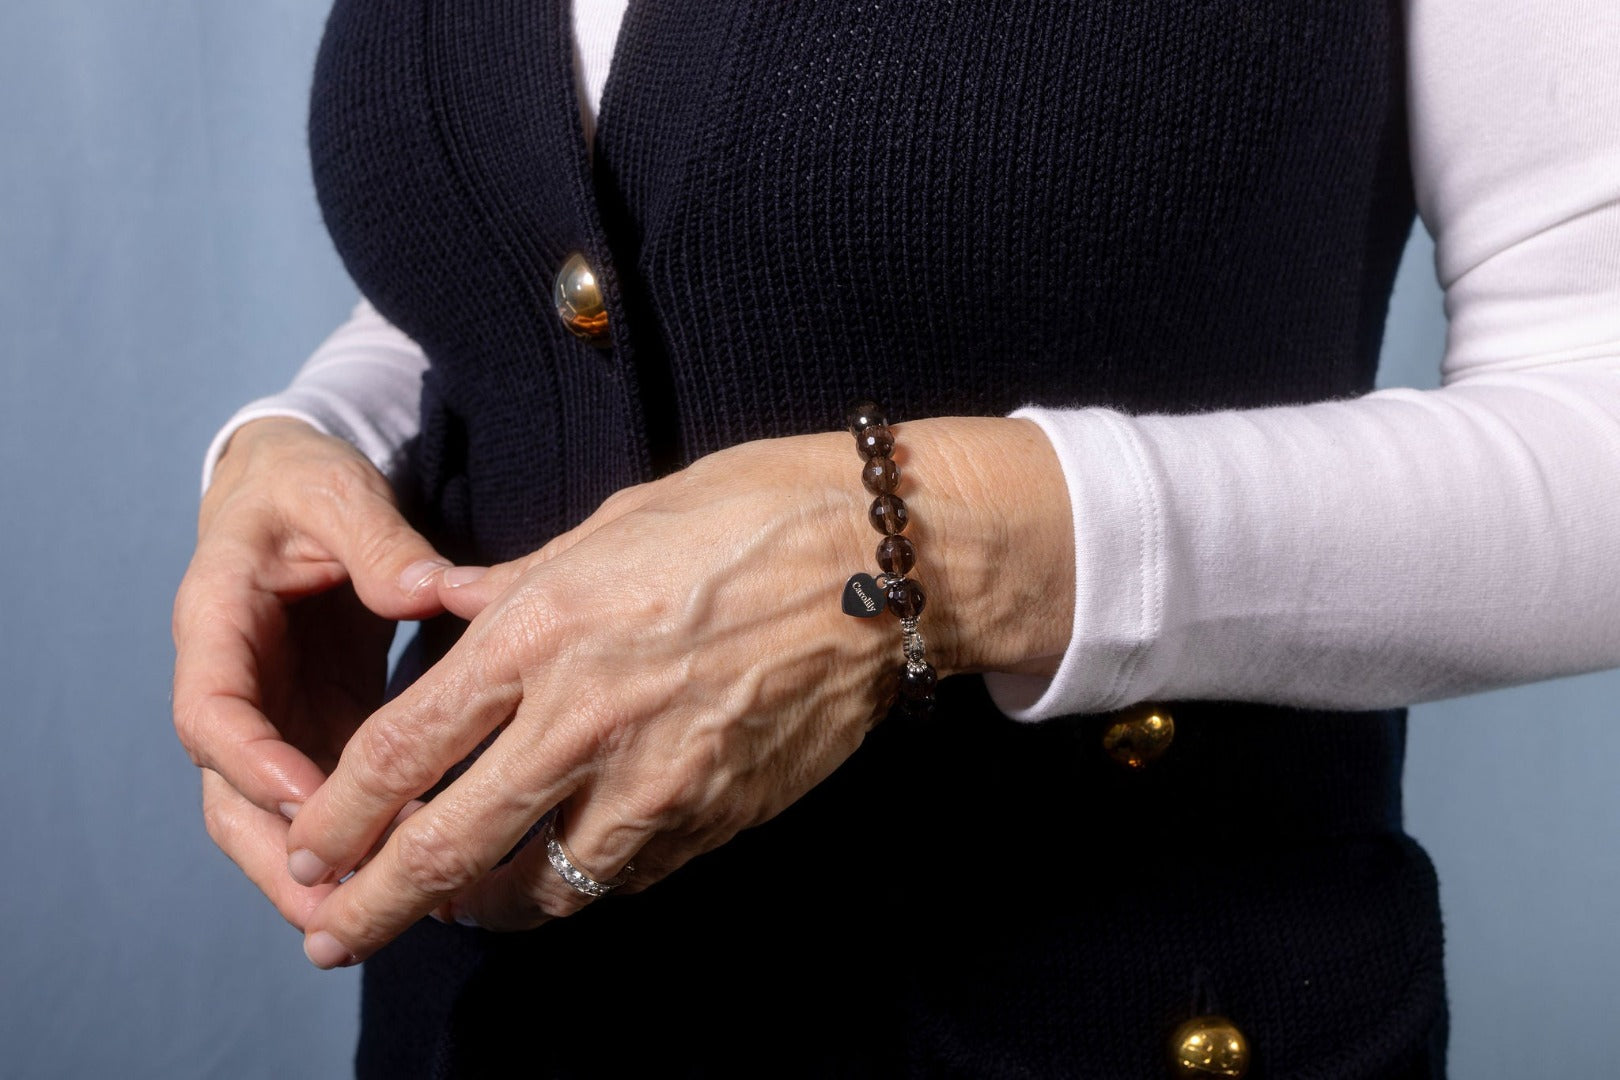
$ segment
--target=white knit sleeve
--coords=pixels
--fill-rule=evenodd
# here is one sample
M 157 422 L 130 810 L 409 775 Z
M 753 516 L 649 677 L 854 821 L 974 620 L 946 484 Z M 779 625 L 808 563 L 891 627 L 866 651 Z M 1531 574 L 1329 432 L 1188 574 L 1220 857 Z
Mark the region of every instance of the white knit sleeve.
M 205 456 L 201 489 L 206 492 L 216 465 L 232 435 L 248 421 L 274 416 L 302 419 L 321 431 L 349 440 L 396 486 L 401 482 L 405 444 L 418 432 L 420 384 L 428 362 L 420 346 L 381 316 L 370 303 L 362 300 L 345 321 L 311 354 L 285 390 L 243 406 L 214 437 Z
M 1407 704 L 1620 665 L 1620 76 L 1620 5 L 1610 0 L 1568 0 L 1526 6 L 1512 0 L 1411 0 L 1407 13 L 1412 157 L 1419 213 L 1436 242 L 1436 273 L 1445 293 L 1449 332 L 1438 390 L 1385 389 L 1352 400 L 1186 415 L 1130 415 L 1102 408 L 1016 410 L 1038 423 L 1056 448 L 1067 481 L 1076 538 L 1076 605 L 1071 639 L 1054 678 L 985 674 L 997 707 L 1019 721 L 1114 709 L 1137 701 L 1213 698 L 1352 709 Z

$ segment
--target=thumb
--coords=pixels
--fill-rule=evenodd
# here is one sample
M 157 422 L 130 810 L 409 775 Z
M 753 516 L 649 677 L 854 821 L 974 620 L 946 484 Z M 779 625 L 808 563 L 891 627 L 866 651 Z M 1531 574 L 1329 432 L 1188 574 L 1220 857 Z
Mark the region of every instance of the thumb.
M 367 492 L 344 502 L 341 513 L 329 515 L 314 538 L 327 548 L 344 566 L 362 603 L 375 614 L 393 620 L 415 620 L 443 612 L 436 585 L 442 572 L 452 564 L 406 521 L 391 498 L 376 492 Z
M 528 569 L 557 557 L 605 523 L 593 517 L 575 528 L 554 538 L 537 551 L 514 560 L 489 566 L 458 566 L 448 569 L 433 579 L 437 587 L 438 598 L 444 609 L 459 617 L 470 621 L 509 589 Z
M 456 566 L 445 571 L 436 579 L 438 599 L 444 609 L 460 618 L 471 621 L 514 583 L 524 570 L 535 561 L 533 555 L 510 562 L 487 567 L 471 566 Z

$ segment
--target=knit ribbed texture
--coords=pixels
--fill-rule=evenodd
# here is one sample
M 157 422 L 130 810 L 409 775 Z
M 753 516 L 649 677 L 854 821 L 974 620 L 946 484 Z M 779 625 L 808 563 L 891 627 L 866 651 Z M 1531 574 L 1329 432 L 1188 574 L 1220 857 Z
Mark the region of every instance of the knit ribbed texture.
M 744 440 L 833 429 L 855 395 L 886 401 L 892 418 L 1005 414 L 1024 402 L 1174 412 L 1350 397 L 1371 390 L 1388 294 L 1412 216 L 1396 6 L 1333 3 L 933 2 L 632 3 L 604 91 L 593 161 L 583 141 L 561 0 L 426 0 L 419 11 L 337 0 L 315 78 L 310 134 L 318 191 L 336 245 L 367 297 L 427 351 L 416 518 L 448 555 L 477 562 L 518 556 L 581 520 L 610 492 Z M 1168 1032 L 1193 1009 L 1220 1007 L 1252 1037 L 1258 1078 L 1434 1076 L 1445 1034 L 1440 929 L 1433 869 L 1398 827 L 1404 712 L 1335 713 L 1226 702 L 1176 703 L 1177 745 L 1145 774 L 1124 774 L 1098 749 L 1099 717 L 1014 725 L 970 676 L 941 685 L 939 719 L 925 730 L 885 722 L 843 769 L 783 814 L 640 896 L 617 896 L 534 934 L 497 936 L 425 921 L 365 965 L 363 1075 L 488 1075 L 511 1053 L 544 1074 L 1160 1077 Z M 551 308 L 552 274 L 572 250 L 587 254 L 607 292 L 613 348 L 602 352 L 567 335 Z M 418 666 L 444 651 L 454 628 L 432 625 L 415 652 Z

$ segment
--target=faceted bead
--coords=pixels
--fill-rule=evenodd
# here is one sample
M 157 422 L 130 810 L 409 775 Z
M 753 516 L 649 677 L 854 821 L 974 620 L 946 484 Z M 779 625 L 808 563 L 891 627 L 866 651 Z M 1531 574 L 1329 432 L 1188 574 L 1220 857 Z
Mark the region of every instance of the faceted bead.
M 899 682 L 900 696 L 907 701 L 915 701 L 931 699 L 935 696 L 937 681 L 937 672 L 932 665 L 925 661 L 915 670 L 909 665 L 902 666 L 899 672 Z
M 852 435 L 858 435 L 867 427 L 887 425 L 883 409 L 874 400 L 862 399 L 852 403 L 846 408 L 845 418 L 846 424 Z
M 887 592 L 889 609 L 901 618 L 914 618 L 921 613 L 925 605 L 925 592 L 916 581 L 903 578 L 889 585 Z
M 936 699 L 931 696 L 914 700 L 901 697 L 898 702 L 898 714 L 907 725 L 927 722 L 934 714 L 936 706 Z
M 903 501 L 898 496 L 883 494 L 874 499 L 869 510 L 869 518 L 874 528 L 887 535 L 896 535 L 904 530 L 909 520 L 908 512 Z
M 906 537 L 897 535 L 886 535 L 879 543 L 877 550 L 877 560 L 882 570 L 898 577 L 902 577 L 911 571 L 915 564 L 916 554 L 914 543 Z
M 862 468 L 861 481 L 868 491 L 875 495 L 880 494 L 891 493 L 896 489 L 899 478 L 899 470 L 892 458 L 884 455 L 871 457 Z
M 856 436 L 857 450 L 863 458 L 868 459 L 877 456 L 889 456 L 894 446 L 893 435 L 885 425 L 871 425 L 861 430 Z

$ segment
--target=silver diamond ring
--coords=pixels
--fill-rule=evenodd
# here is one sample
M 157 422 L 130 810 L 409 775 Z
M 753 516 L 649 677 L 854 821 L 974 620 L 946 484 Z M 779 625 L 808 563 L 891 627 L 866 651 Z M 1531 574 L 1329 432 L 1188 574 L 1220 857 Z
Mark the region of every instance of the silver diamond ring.
M 549 862 L 567 884 L 579 893 L 594 898 L 606 895 L 626 882 L 635 868 L 628 863 L 618 875 L 607 881 L 600 881 L 592 877 L 577 865 L 557 834 L 557 822 L 561 812 L 554 811 L 549 817 L 544 827 L 543 837 Z

